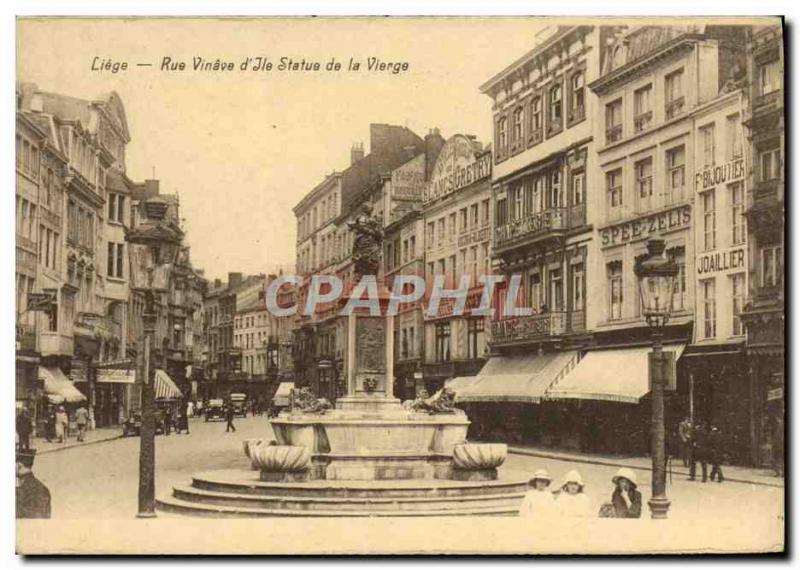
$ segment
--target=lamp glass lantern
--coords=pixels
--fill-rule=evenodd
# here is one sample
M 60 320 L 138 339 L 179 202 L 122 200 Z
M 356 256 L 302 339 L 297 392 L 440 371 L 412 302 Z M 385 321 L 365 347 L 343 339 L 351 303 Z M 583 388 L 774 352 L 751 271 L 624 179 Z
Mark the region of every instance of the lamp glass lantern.
M 659 239 L 648 240 L 647 247 L 647 254 L 635 264 L 635 273 L 639 282 L 639 288 L 642 312 L 648 325 L 655 329 L 661 329 L 666 326 L 672 310 L 674 293 L 677 281 L 679 270 L 677 265 L 666 258 L 664 254 L 665 246 L 664 241 Z

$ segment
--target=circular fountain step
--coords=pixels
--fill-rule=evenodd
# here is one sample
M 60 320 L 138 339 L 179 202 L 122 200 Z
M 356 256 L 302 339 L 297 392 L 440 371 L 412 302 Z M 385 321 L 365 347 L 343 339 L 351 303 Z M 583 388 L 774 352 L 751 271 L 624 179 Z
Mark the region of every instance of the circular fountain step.
M 304 483 L 281 483 L 263 482 L 258 479 L 258 473 L 250 470 L 222 470 L 195 475 L 190 486 L 175 486 L 172 496 L 159 500 L 159 509 L 169 512 L 202 516 L 252 517 L 259 516 L 304 516 L 327 517 L 354 516 L 453 516 L 476 515 L 516 515 L 527 487 L 527 479 L 522 477 L 493 481 L 478 482 L 439 480 L 416 480 L 353 482 L 335 481 L 312 481 Z

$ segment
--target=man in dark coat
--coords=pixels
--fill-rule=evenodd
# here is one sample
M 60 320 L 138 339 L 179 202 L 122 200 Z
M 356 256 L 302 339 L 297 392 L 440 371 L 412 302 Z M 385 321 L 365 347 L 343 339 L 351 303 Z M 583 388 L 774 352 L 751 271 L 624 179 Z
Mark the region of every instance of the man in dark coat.
M 702 481 L 706 483 L 707 479 L 708 445 L 708 432 L 704 423 L 700 423 L 694 427 L 693 434 L 693 445 L 690 469 L 689 476 L 689 480 L 695 480 L 696 472 L 696 467 L 698 460 L 701 464 L 702 474 Z
M 48 488 L 33 475 L 32 468 L 36 450 L 17 451 L 16 464 L 16 518 L 51 518 L 51 496 Z
M 27 409 L 23 409 L 17 414 L 16 421 L 16 431 L 19 441 L 19 449 L 28 451 L 30 448 L 30 437 L 32 430 L 32 423 Z
M 226 428 L 226 432 L 233 431 L 235 433 L 236 429 L 233 423 L 235 415 L 234 407 L 231 403 L 227 403 L 225 407 L 225 416 L 227 423 Z
M 708 460 L 711 465 L 710 479 L 713 483 L 716 475 L 717 481 L 721 483 L 724 479 L 722 471 L 720 466 L 723 459 L 723 450 L 724 444 L 722 434 L 718 427 L 712 425 L 708 434 L 707 441 L 707 456 Z

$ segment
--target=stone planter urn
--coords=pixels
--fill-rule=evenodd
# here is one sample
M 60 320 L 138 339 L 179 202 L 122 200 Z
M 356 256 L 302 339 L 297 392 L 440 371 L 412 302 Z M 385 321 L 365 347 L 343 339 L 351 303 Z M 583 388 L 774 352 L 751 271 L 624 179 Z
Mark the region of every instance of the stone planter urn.
M 294 482 L 307 480 L 311 459 L 310 451 L 304 446 L 271 445 L 263 441 L 258 445 L 250 448 L 250 458 L 255 468 L 260 470 L 260 477 L 261 481 L 280 482 Z
M 452 479 L 467 481 L 484 481 L 497 479 L 497 468 L 506 460 L 508 448 L 506 444 L 498 443 L 491 444 L 473 443 L 456 444 L 453 449 L 453 460 Z
M 257 469 L 257 468 L 251 456 L 251 450 L 265 441 L 263 438 L 250 438 L 242 441 L 243 449 L 245 456 L 251 461 L 252 469 Z M 273 445 L 275 441 L 268 441 L 267 444 L 269 445 Z

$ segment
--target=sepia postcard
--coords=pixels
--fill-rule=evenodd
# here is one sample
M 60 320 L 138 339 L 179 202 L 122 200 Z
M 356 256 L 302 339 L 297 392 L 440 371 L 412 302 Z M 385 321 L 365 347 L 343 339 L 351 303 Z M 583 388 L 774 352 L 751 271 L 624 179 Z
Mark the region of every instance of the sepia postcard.
M 16 21 L 15 195 L 16 549 L 19 554 L 528 554 L 568 555 L 784 553 L 785 546 L 785 42 L 781 17 L 19 17 Z

